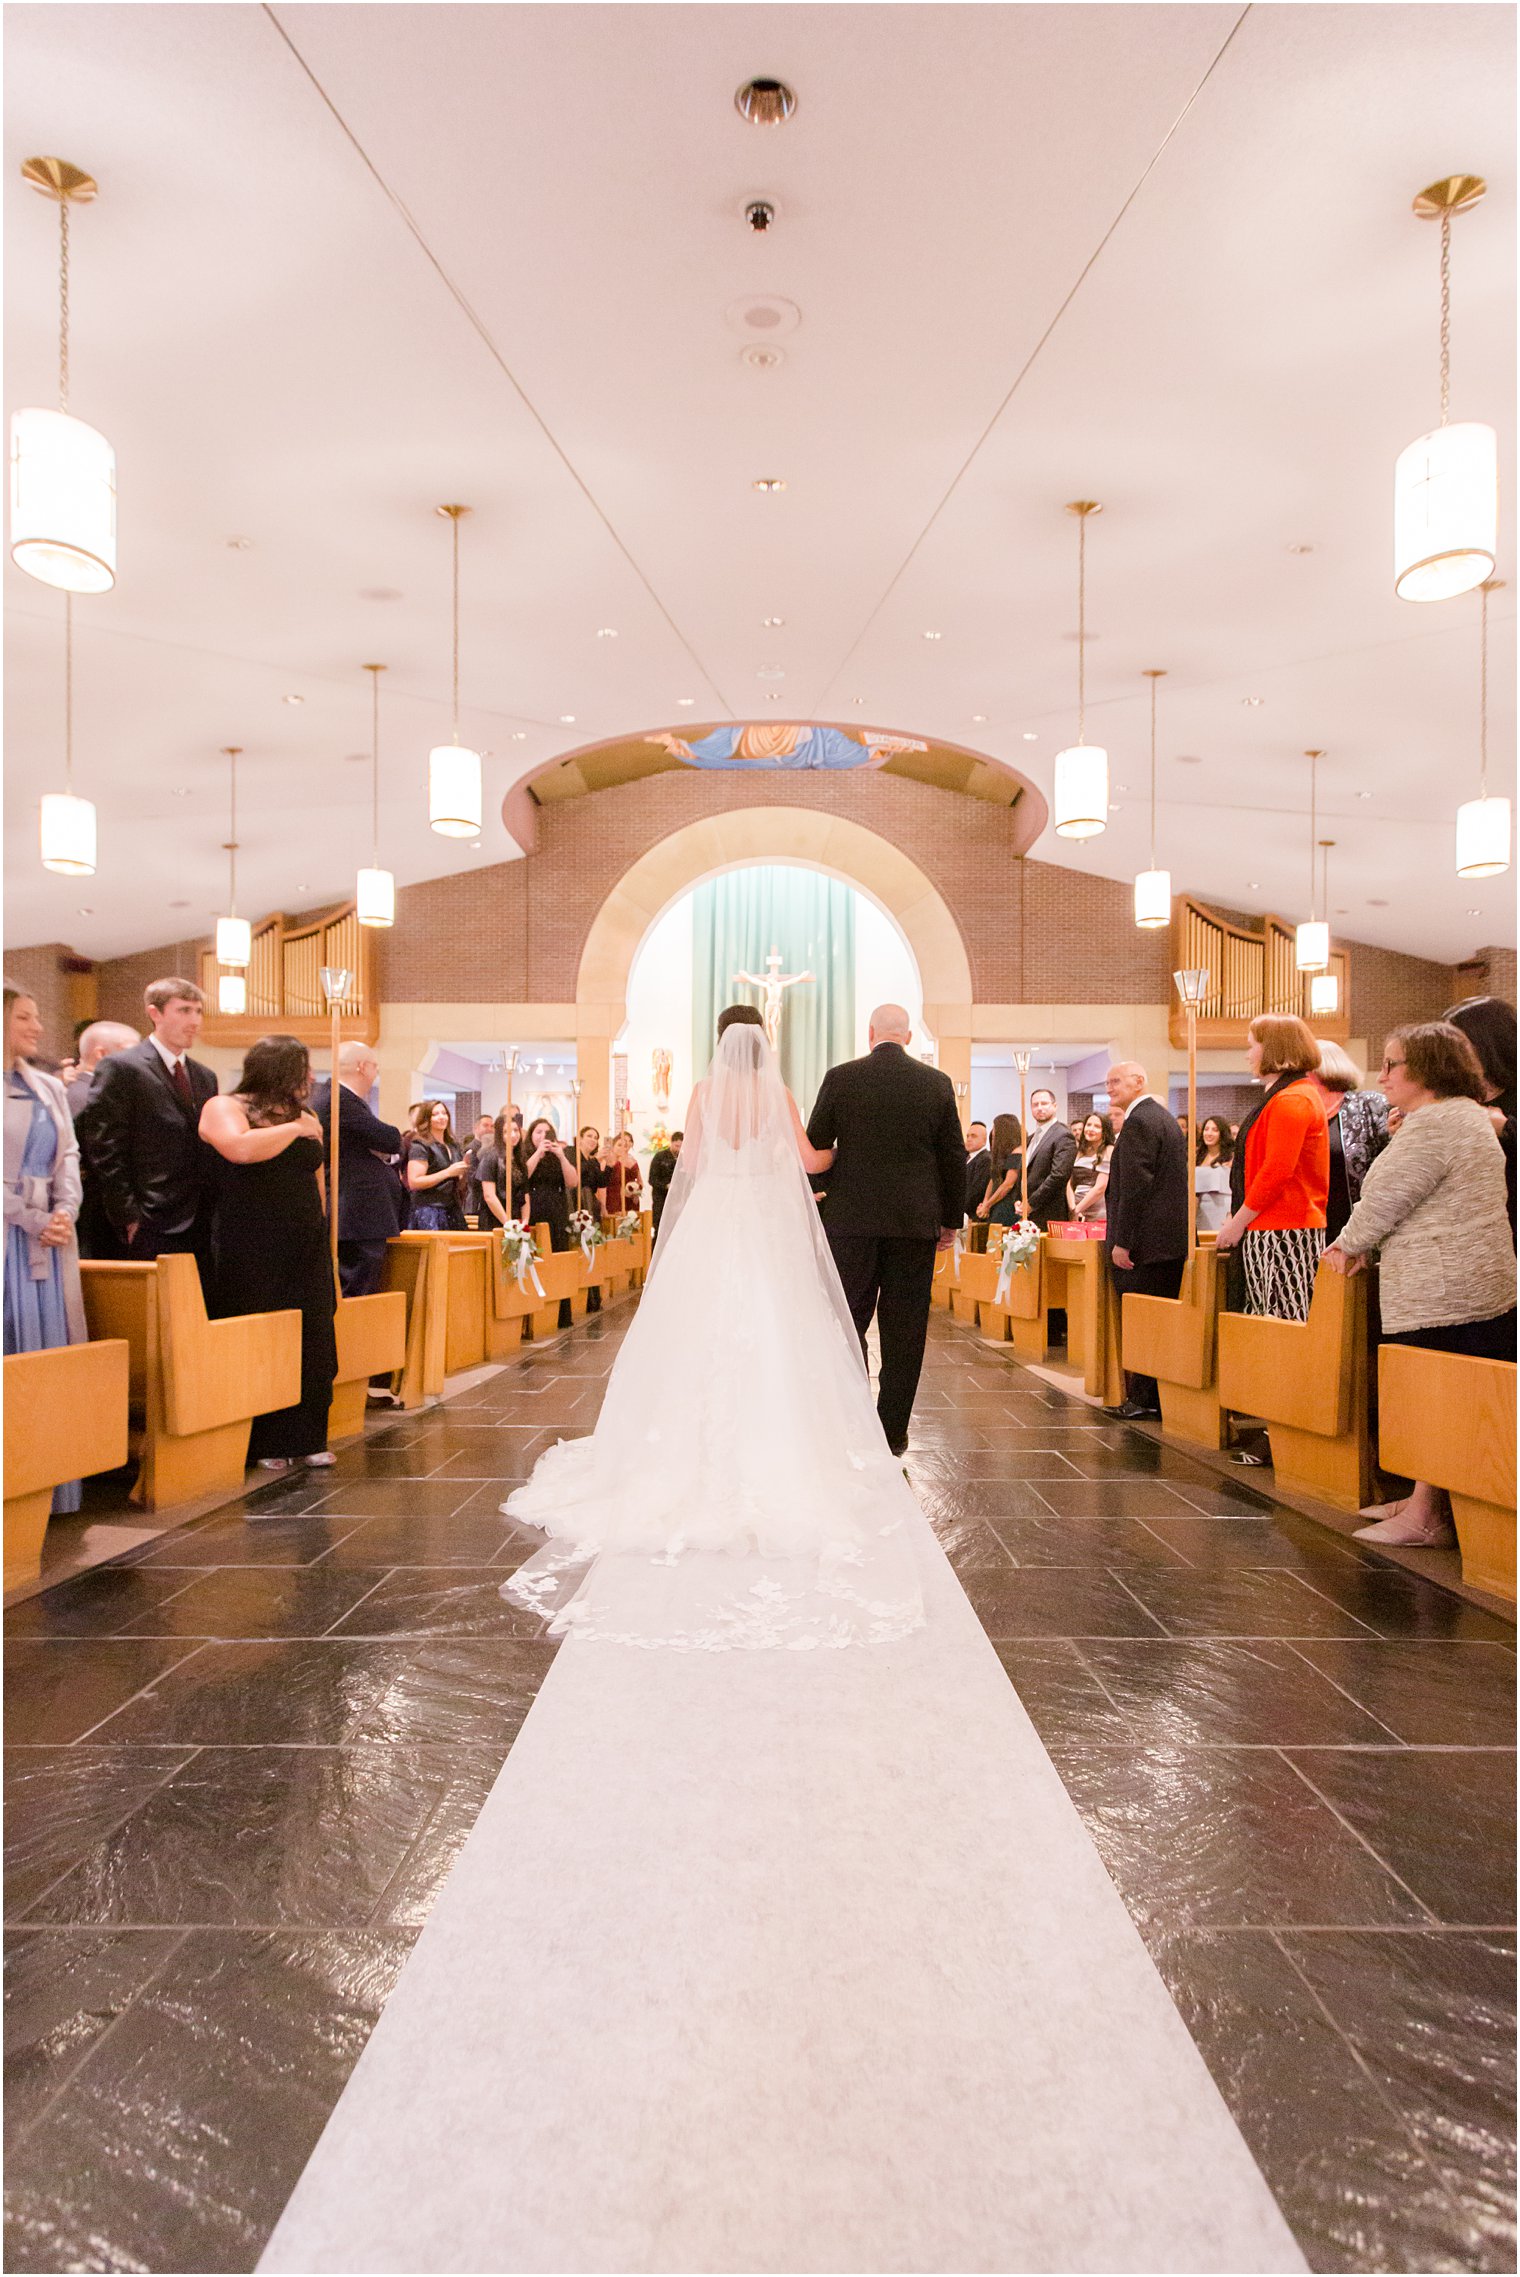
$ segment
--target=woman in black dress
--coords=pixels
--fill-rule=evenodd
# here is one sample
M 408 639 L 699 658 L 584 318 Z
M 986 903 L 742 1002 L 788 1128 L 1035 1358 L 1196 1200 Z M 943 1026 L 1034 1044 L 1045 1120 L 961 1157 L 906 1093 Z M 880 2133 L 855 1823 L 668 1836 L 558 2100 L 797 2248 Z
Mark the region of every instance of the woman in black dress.
M 312 1084 L 307 1047 L 291 1036 L 264 1037 L 249 1049 L 236 1092 L 211 1098 L 202 1109 L 199 1131 L 217 1158 L 212 1227 L 212 1308 L 215 1318 L 300 1308 L 301 1316 L 301 1395 L 295 1404 L 253 1419 L 249 1457 L 267 1469 L 286 1469 L 296 1460 L 328 1466 L 336 1459 L 326 1451 L 328 1415 L 337 1363 L 334 1324 L 335 1297 L 325 1216 L 321 1127 L 305 1105 Z
M 580 1185 L 576 1164 L 558 1138 L 553 1124 L 546 1116 L 533 1120 L 518 1150 L 514 1181 L 514 1204 L 525 1227 L 541 1222 L 548 1224 L 552 1250 L 561 1251 L 570 1248 L 570 1197 Z M 567 1298 L 560 1303 L 559 1327 L 571 1325 L 572 1310 Z
M 442 1101 L 423 1100 L 412 1112 L 412 1135 L 406 1152 L 405 1175 L 411 1201 L 409 1223 L 411 1230 L 464 1232 L 469 1230 L 461 1199 L 469 1168 L 453 1135 L 448 1108 Z

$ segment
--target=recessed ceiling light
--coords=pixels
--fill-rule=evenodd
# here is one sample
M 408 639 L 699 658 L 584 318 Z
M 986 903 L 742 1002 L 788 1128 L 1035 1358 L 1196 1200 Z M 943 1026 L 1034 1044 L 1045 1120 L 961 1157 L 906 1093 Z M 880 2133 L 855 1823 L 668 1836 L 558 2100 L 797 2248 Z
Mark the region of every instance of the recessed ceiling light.
M 93 916 L 94 912 L 93 907 L 85 906 L 81 906 L 77 908 L 76 913 L 82 916 L 87 917 Z M 1476 914 L 1476 912 L 1469 912 L 1469 914 Z
M 560 724 L 565 724 L 567 725 L 576 723 L 576 715 L 559 715 Z
M 1247 890 L 1254 892 L 1260 890 L 1259 881 L 1248 881 Z
M 1364 801 L 1371 800 L 1374 794 L 1371 790 L 1364 790 L 1357 793 L 1358 798 Z
M 618 638 L 618 630 L 609 626 L 605 626 L 597 629 L 596 637 L 601 640 L 614 639 Z
M 187 798 L 193 794 L 189 787 L 172 789 L 170 795 L 175 798 L 180 799 Z
M 864 705 L 867 700 L 862 696 L 856 695 L 852 700 L 852 704 L 856 707 L 860 707 Z
M 774 494 L 786 491 L 787 483 L 784 477 L 755 478 L 751 486 L 757 493 Z
M 1316 549 L 1309 543 L 1293 543 L 1288 545 L 1286 549 L 1290 555 L 1301 556 L 1312 554 Z
M 1465 914 L 1476 917 L 1482 914 L 1480 907 L 1471 907 L 1466 909 Z M 90 914 L 90 912 L 82 911 L 81 914 Z
M 235 536 L 228 539 L 226 543 L 228 550 L 252 550 L 254 542 L 245 536 Z
M 741 86 L 736 92 L 734 102 L 741 116 L 754 125 L 771 127 L 786 123 L 797 107 L 797 95 L 785 82 L 771 78 L 755 78 Z
M 1367 905 L 1369 906 L 1381 908 L 1389 906 L 1387 898 L 1369 897 Z
M 768 692 L 766 700 L 775 703 L 779 703 L 782 699 L 781 691 L 772 691 Z
M 677 703 L 680 708 L 689 708 L 693 707 L 696 700 L 688 696 L 677 699 Z
M 300 883 L 295 887 L 295 891 L 299 894 L 305 894 L 310 890 L 308 885 L 304 883 Z
M 300 705 L 304 703 L 304 695 L 299 693 L 291 693 L 283 696 L 283 702 L 288 705 Z
M 1038 734 L 1034 731 L 1024 731 L 1022 737 L 1023 741 L 1030 742 L 1038 741 Z
M 939 630 L 926 629 L 923 633 L 922 637 L 926 640 L 931 641 L 938 641 L 942 638 L 942 634 Z
M 1116 790 L 1122 793 L 1127 793 L 1130 787 L 1127 783 L 1118 782 L 1113 786 Z
M 768 629 L 778 629 L 784 627 L 786 620 L 781 616 L 767 616 L 761 619 L 762 627 Z
M 971 715 L 973 724 L 987 724 L 988 719 L 988 715 L 982 714 Z
M 1241 698 L 1242 704 L 1248 708 L 1259 708 L 1265 705 L 1266 698 L 1257 695 Z
M 526 731 L 512 731 L 512 740 L 518 741 L 527 740 L 527 735 Z
M 756 677 L 765 680 L 780 680 L 786 676 L 784 667 L 776 664 L 768 664 L 756 669 Z

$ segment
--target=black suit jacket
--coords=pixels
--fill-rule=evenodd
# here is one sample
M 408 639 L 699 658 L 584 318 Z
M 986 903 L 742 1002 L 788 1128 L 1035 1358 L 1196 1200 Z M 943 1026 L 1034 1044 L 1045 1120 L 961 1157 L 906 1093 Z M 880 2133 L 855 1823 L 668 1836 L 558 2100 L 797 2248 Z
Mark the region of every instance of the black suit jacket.
M 400 1130 L 379 1120 L 358 1095 L 339 1083 L 339 1240 L 386 1241 L 399 1231 L 405 1221 L 404 1194 L 396 1163 L 381 1158 L 399 1156 L 404 1146 Z M 325 1080 L 313 1087 L 310 1105 L 323 1127 L 325 1151 L 330 1162 L 331 1128 L 331 1082 Z
M 212 1152 L 197 1136 L 201 1108 L 219 1089 L 214 1070 L 187 1057 L 185 1064 L 193 1097 L 188 1107 L 182 1101 L 154 1044 L 148 1040 L 102 1061 L 76 1124 L 89 1206 L 85 1235 L 91 1254 L 153 1258 L 162 1249 L 191 1249 L 204 1229 L 210 1191 Z M 135 1221 L 140 1229 L 136 1241 L 128 1247 L 125 1229 Z
M 808 1123 L 808 1137 L 814 1148 L 838 1148 L 821 1213 L 828 1233 L 937 1239 L 943 1229 L 960 1227 L 964 1216 L 967 1157 L 951 1078 L 911 1057 L 898 1043 L 881 1043 L 866 1057 L 834 1067 L 825 1077 Z
M 991 1171 L 991 1157 L 989 1148 L 984 1147 L 967 1158 L 965 1176 L 965 1215 L 969 1217 L 974 1213 L 989 1183 Z
M 1076 1138 L 1065 1125 L 1057 1125 L 1054 1135 L 1044 1139 L 1035 1151 L 1031 1134 L 1028 1188 L 1028 1211 L 1030 1219 L 1044 1230 L 1053 1218 L 1064 1219 L 1067 1215 L 1066 1189 L 1077 1152 Z M 1037 1135 L 1042 1126 L 1034 1125 L 1031 1132 Z
M 1174 1116 L 1157 1101 L 1144 1096 L 1128 1110 L 1112 1152 L 1106 1196 L 1106 1249 L 1125 1248 L 1136 1265 L 1181 1259 L 1186 1256 L 1189 1182 L 1189 1147 Z

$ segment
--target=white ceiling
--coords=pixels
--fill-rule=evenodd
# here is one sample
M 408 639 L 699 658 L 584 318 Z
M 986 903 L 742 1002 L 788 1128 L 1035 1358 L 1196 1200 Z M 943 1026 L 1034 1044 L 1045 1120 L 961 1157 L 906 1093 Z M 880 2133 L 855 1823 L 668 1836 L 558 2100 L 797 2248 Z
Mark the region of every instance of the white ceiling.
M 1408 211 L 1415 190 L 1453 169 L 1486 174 L 1489 200 L 1456 226 L 1454 413 L 1496 423 L 1513 469 L 1513 11 L 1500 5 L 302 6 L 17 5 L 6 10 L 6 385 L 11 404 L 50 400 L 55 353 L 55 216 L 16 176 L 25 155 L 59 153 L 98 174 L 102 195 L 74 224 L 73 404 L 117 449 L 122 550 L 116 590 L 76 606 L 76 785 L 100 803 L 101 871 L 71 884 L 37 866 L 34 802 L 61 770 L 61 598 L 7 565 L 7 937 L 113 954 L 202 930 L 225 894 L 225 743 L 242 744 L 240 907 L 300 907 L 343 895 L 368 851 L 368 659 L 385 661 L 383 857 L 405 882 L 508 857 L 498 800 L 510 780 L 583 743 L 725 713 L 857 721 L 988 750 L 1042 784 L 1074 727 L 1075 495 L 1105 502 L 1090 539 L 1089 735 L 1110 745 L 1118 812 L 1084 849 L 1046 835 L 1038 857 L 1123 878 L 1147 863 L 1144 666 L 1162 665 L 1160 854 L 1183 887 L 1238 905 L 1307 913 L 1306 745 L 1324 745 L 1321 835 L 1336 837 L 1331 902 L 1346 933 L 1444 959 L 1514 936 L 1512 878 L 1463 885 L 1452 873 L 1452 809 L 1476 789 L 1476 599 L 1415 609 L 1390 590 L 1391 464 L 1435 417 L 1436 236 Z M 448 733 L 448 537 L 434 504 L 465 499 L 464 736 L 487 750 L 488 823 L 478 850 L 426 830 L 425 750 Z M 1494 789 L 1513 789 L 1513 573 L 1507 512 L 1492 644 Z M 724 311 L 762 292 L 798 305 L 781 367 L 751 370 Z M 731 96 L 752 73 L 784 75 L 801 99 L 783 130 L 746 126 Z M 752 195 L 778 208 L 764 238 L 741 219 Z

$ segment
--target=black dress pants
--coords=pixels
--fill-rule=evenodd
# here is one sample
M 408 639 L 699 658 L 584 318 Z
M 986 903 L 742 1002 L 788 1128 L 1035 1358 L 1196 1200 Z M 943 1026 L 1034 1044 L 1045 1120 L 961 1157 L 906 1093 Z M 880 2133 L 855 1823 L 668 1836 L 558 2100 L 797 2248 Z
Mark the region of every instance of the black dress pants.
M 866 1335 L 874 1314 L 879 1326 L 881 1362 L 878 1392 L 878 1413 L 889 1444 L 895 1447 L 905 1443 L 923 1360 L 931 1301 L 937 1243 L 933 1238 L 878 1237 L 829 1232 L 829 1243 L 864 1354 Z
M 1132 1265 L 1128 1268 L 1118 1268 L 1110 1256 L 1109 1263 L 1116 1301 L 1120 1306 L 1120 1336 L 1122 1360 L 1122 1299 L 1127 1294 L 1155 1296 L 1175 1300 L 1179 1293 L 1185 1265 L 1184 1258 Z M 1127 1398 L 1154 1409 L 1159 1409 L 1159 1390 L 1155 1379 L 1126 1371 Z

